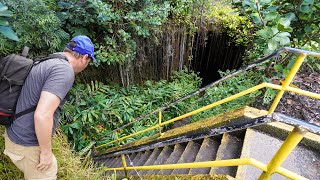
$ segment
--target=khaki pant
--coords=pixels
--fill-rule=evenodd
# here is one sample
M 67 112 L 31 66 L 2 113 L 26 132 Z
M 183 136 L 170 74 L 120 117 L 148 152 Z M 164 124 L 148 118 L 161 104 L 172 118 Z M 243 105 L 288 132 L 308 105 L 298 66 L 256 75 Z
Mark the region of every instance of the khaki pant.
M 52 159 L 53 157 L 52 163 L 49 168 L 45 171 L 41 171 L 37 170 L 36 165 L 40 164 L 39 163 L 40 153 L 39 146 L 24 146 L 13 143 L 8 137 L 6 131 L 4 135 L 5 141 L 5 147 L 4 154 L 5 154 L 10 157 L 11 161 L 15 164 L 16 167 L 24 173 L 24 178 L 27 180 L 56 180 L 57 178 L 57 161 L 53 154 Z

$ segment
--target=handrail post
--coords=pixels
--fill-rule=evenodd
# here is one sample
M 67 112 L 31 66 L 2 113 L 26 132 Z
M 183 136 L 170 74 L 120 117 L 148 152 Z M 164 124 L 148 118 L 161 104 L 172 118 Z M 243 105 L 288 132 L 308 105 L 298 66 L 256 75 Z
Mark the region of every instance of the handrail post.
M 296 126 L 286 139 L 280 148 L 269 163 L 268 163 L 267 167 L 267 171 L 262 173 L 259 178 L 259 180 L 268 180 L 270 179 L 272 174 L 276 172 L 277 170 L 286 159 L 293 150 L 303 138 L 307 131 Z
M 117 144 L 119 147 L 120 145 L 119 136 L 118 135 L 118 131 L 116 131 L 116 139 L 118 143 Z
M 159 111 L 158 123 L 159 131 L 160 137 L 162 133 L 161 129 L 162 123 L 162 111 Z
M 276 108 L 282 97 L 286 89 L 290 85 L 303 62 L 306 57 L 306 54 L 300 54 L 297 59 L 293 66 L 289 72 L 288 75 L 285 80 L 283 84 L 282 83 L 282 88 L 278 93 L 273 102 L 268 112 L 268 114 L 272 114 Z
M 121 154 L 121 158 L 125 173 L 126 178 L 128 178 L 128 175 L 127 166 L 124 154 Z

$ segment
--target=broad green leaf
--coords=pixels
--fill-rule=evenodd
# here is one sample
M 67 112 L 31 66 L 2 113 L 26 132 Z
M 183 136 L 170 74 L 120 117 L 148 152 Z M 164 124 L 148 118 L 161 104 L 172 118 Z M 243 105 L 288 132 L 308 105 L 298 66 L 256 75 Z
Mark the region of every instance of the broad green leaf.
M 254 13 L 250 14 L 250 16 L 251 17 L 253 22 L 258 25 L 261 25 L 261 19 L 259 17 L 258 13 Z
M 12 17 L 13 15 L 14 14 L 10 11 L 6 10 L 4 11 L 0 11 L 0 17 Z
M 303 0 L 302 5 L 307 5 L 314 4 L 314 0 Z
M 294 30 L 290 27 L 285 27 L 281 24 L 280 25 L 279 23 L 277 27 L 279 31 L 291 32 Z
M 0 11 L 5 11 L 9 8 L 1 3 L 0 6 Z
M 277 34 L 279 31 L 278 29 L 273 27 L 274 28 L 271 28 L 273 32 L 273 35 Z
M 276 64 L 275 63 L 274 68 L 277 72 L 282 72 L 283 68 L 282 65 L 278 64 Z
M 264 4 L 268 4 L 271 3 L 272 0 L 260 0 L 259 2 Z
M 291 36 L 290 33 L 286 32 L 280 32 L 282 33 L 278 33 L 277 36 L 280 37 L 290 37 Z
M 296 59 L 291 59 L 293 60 L 290 60 L 286 67 L 286 69 L 290 70 L 296 61 Z
M 71 124 L 70 123 L 70 127 L 74 128 L 75 129 L 80 129 L 80 127 L 79 122 L 75 122 Z
M 301 5 L 300 10 L 302 12 L 307 14 L 308 13 L 312 12 L 312 8 L 310 6 L 306 5 Z
M 276 18 L 277 17 L 277 13 L 275 12 L 270 12 L 272 13 L 268 13 L 265 17 L 264 20 L 266 21 L 270 21 Z
M 279 24 L 283 25 L 285 27 L 289 27 L 291 22 L 290 23 L 290 19 L 288 18 L 282 18 L 279 20 Z
M 290 38 L 286 36 L 282 37 L 281 36 L 279 43 L 280 41 L 280 45 L 285 45 L 290 43 Z
M 9 25 L 8 21 L 4 20 L 5 19 L 0 19 L 0 26 L 8 26 Z
M 294 20 L 295 16 L 296 17 L 294 13 L 292 12 L 288 13 L 284 16 L 287 18 L 291 21 Z
M 299 18 L 302 20 L 309 20 L 311 18 L 310 14 L 299 14 Z
M 271 28 L 269 27 L 265 27 L 265 28 L 258 31 L 257 32 L 256 34 L 261 37 L 265 39 L 268 39 L 272 37 L 273 36 L 273 32 Z
M 277 42 L 272 39 L 268 41 L 268 49 L 273 51 L 273 50 L 277 49 L 278 45 L 277 46 Z
M 16 34 L 11 28 L 3 26 L 0 26 L 0 33 L 4 36 L 10 39 L 15 41 L 19 41 L 19 40 Z
M 289 73 L 289 70 L 287 69 L 283 69 L 282 73 L 284 77 L 287 77 Z
M 306 25 L 304 28 L 304 31 L 307 33 L 309 33 L 313 31 L 313 29 L 310 25 Z

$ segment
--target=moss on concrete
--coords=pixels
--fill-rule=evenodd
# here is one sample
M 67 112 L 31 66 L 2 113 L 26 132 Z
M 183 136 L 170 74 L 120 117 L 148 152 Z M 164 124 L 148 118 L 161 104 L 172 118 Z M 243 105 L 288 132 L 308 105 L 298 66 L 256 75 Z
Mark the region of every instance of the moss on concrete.
M 198 175 L 148 175 L 140 176 L 144 179 L 153 180 L 231 180 L 235 179 L 227 175 L 210 175 L 200 174 Z M 130 175 L 129 180 L 139 180 L 142 179 L 138 176 L 131 176 Z
M 192 134 L 209 130 L 213 128 L 222 126 L 232 121 L 244 121 L 250 119 L 259 117 L 267 114 L 267 111 L 260 110 L 250 107 L 245 106 L 245 107 L 233 110 L 216 116 L 212 117 L 183 126 L 178 128 L 172 129 L 161 134 L 161 137 L 159 134 L 151 137 L 142 139 L 134 142 L 129 143 L 123 146 L 110 148 L 105 151 L 100 152 L 97 154 L 104 154 L 122 150 L 129 148 L 132 148 L 148 144 L 152 142 L 156 142 L 163 141 L 167 139 L 171 139 L 177 137 L 188 134 Z

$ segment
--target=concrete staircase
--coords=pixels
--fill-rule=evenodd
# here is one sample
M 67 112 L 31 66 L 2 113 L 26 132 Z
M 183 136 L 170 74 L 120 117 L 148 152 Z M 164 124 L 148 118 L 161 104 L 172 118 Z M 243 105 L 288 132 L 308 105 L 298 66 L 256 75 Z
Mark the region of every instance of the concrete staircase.
M 96 161 L 103 164 L 109 168 L 122 167 L 121 154 L 125 154 L 127 166 L 138 166 L 185 163 L 232 159 L 250 157 L 258 160 L 264 163 L 268 163 L 280 147 L 283 141 L 293 127 L 279 122 L 260 126 L 256 128 L 248 128 L 243 130 L 225 133 L 221 135 L 211 136 L 205 136 L 201 138 L 189 138 L 173 143 L 154 146 L 150 144 L 150 148 L 145 148 L 139 149 L 138 145 L 131 150 L 127 148 L 124 153 L 110 153 L 106 155 L 100 155 Z M 154 179 L 151 177 L 163 177 L 159 179 L 171 179 L 169 175 L 173 175 L 189 177 L 196 177 L 190 175 L 197 175 L 202 174 L 204 179 L 229 179 L 246 180 L 257 179 L 262 171 L 252 166 L 241 166 L 237 167 L 216 167 L 208 168 L 186 169 L 158 170 L 133 170 L 128 172 L 133 178 Z M 283 167 L 309 179 L 319 179 L 320 175 L 320 139 L 318 135 L 308 133 L 303 140 L 282 165 Z M 271 179 L 281 180 L 286 178 L 278 174 L 274 174 Z M 124 176 L 124 171 L 116 171 L 117 176 Z M 114 171 L 107 171 L 110 175 Z M 219 177 L 216 175 L 224 175 Z

